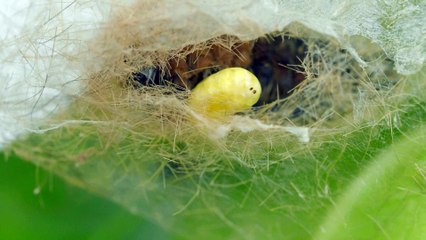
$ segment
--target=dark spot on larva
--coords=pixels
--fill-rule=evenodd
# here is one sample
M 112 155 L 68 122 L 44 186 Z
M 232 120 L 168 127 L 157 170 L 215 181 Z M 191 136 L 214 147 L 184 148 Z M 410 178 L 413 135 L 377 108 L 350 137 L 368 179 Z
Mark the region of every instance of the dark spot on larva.
M 253 90 L 253 94 L 256 94 L 257 91 L 255 90 Z
M 253 87 L 252 87 L 248 90 L 253 90 Z

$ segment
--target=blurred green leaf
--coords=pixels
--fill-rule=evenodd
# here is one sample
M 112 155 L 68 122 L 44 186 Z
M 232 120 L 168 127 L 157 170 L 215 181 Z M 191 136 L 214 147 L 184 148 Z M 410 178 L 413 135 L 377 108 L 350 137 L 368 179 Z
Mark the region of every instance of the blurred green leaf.
M 426 125 L 417 129 L 396 144 L 392 145 L 384 151 L 350 183 L 346 190 L 335 204 L 331 208 L 314 239 L 423 239 L 426 235 Z
M 6 158 L 2 152 L 0 158 L 0 239 L 100 239 L 168 239 L 164 231 L 155 225 L 129 213 L 124 209 L 109 201 L 69 185 L 62 180 L 28 162 L 25 162 L 14 156 Z

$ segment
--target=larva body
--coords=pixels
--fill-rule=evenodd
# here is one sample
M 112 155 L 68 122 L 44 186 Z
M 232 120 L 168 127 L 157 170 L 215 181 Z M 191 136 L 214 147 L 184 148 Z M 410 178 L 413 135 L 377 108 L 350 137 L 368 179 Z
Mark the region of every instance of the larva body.
M 209 118 L 222 119 L 241 111 L 247 110 L 257 102 L 261 94 L 261 86 L 256 76 L 247 70 L 239 67 L 232 68 L 227 68 L 209 76 L 201 82 L 193 89 L 189 99 L 189 106 L 195 111 Z

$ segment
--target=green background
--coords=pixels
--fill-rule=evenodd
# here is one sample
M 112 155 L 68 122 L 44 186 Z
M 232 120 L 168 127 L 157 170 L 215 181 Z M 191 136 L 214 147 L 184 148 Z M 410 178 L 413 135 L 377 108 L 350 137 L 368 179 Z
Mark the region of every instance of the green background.
M 109 201 L 69 185 L 57 177 L 37 167 L 14 156 L 5 157 L 2 152 L 0 163 L 0 239 L 169 239 L 166 233 L 160 228 L 152 223 L 131 214 L 126 210 Z M 41 190 L 39 194 L 34 194 L 34 191 L 38 186 Z

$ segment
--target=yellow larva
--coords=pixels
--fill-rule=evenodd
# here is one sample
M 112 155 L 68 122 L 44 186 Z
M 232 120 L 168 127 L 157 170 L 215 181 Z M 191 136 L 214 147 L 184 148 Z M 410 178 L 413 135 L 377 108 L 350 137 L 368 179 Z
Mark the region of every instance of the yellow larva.
M 235 67 L 233 68 L 227 68 L 209 76 L 197 85 L 192 91 L 188 102 L 190 107 L 196 112 L 208 118 L 219 119 L 223 119 L 238 112 L 248 109 L 257 102 L 261 94 L 261 86 L 256 76 L 247 70 L 239 67 Z

